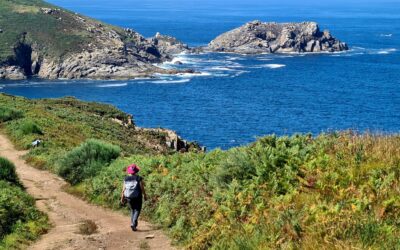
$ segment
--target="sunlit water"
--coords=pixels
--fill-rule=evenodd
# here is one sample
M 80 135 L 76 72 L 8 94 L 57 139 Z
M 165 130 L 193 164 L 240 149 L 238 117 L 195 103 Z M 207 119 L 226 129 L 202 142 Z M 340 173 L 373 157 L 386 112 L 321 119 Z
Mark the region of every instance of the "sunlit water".
M 82 99 L 110 103 L 133 115 L 137 124 L 144 127 L 165 127 L 178 131 L 185 139 L 196 140 L 210 148 L 220 147 L 227 148 L 251 142 L 258 136 L 275 133 L 280 135 L 301 132 L 319 133 L 323 131 L 349 129 L 397 133 L 400 129 L 400 4 L 394 2 L 387 4 L 351 4 L 332 7 L 315 4 L 279 6 L 257 1 L 246 5 L 233 1 L 227 5 L 204 1 L 193 2 L 152 0 L 143 2 L 124 0 L 111 2 L 103 0 L 92 1 L 64 0 L 52 0 L 52 2 L 113 24 L 132 28 L 147 36 L 153 36 L 157 31 L 174 36 L 193 46 L 206 44 L 217 35 L 254 19 L 277 22 L 310 20 L 319 22 L 323 28 L 329 28 L 333 35 L 350 44 L 351 50 L 344 53 L 301 55 L 262 55 L 250 56 L 231 54 L 178 55 L 176 59 L 184 63 L 181 67 L 192 68 L 201 73 L 172 76 L 159 75 L 156 79 L 139 79 L 127 81 L 49 81 L 33 80 L 16 82 L 0 81 L 0 91 L 32 98 L 72 96 Z M 166 63 L 161 67 L 178 67 L 172 63 Z

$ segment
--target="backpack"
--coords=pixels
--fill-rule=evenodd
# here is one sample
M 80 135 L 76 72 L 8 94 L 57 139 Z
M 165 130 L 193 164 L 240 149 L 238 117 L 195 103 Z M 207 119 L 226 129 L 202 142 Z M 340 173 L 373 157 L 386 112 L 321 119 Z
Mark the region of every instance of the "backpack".
M 125 189 L 124 193 L 124 197 L 128 199 L 138 198 L 141 194 L 140 180 L 138 176 L 133 176 L 136 178 L 132 178 L 124 181 Z

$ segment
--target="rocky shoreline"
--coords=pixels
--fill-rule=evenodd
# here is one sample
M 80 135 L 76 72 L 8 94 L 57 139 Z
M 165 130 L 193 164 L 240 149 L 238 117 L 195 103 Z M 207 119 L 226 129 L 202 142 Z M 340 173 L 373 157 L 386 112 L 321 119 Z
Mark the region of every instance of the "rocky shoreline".
M 260 21 L 254 21 L 220 35 L 205 47 L 197 48 L 191 48 L 174 37 L 158 34 L 148 39 L 131 29 L 123 29 L 103 24 L 95 20 L 65 11 L 61 9 L 41 8 L 40 14 L 47 18 L 53 18 L 60 22 L 72 22 L 77 30 L 84 32 L 89 42 L 80 44 L 75 51 L 63 53 L 58 57 L 48 55 L 45 45 L 41 44 L 30 37 L 29 31 L 23 32 L 17 43 L 13 48 L 14 56 L 0 62 L 0 79 L 18 80 L 28 78 L 33 76 L 44 79 L 131 79 L 141 77 L 150 77 L 157 73 L 164 74 L 196 73 L 192 70 L 166 69 L 161 68 L 156 65 L 173 59 L 175 54 L 184 53 L 213 52 L 226 52 L 248 54 L 271 53 L 335 52 L 348 50 L 347 44 L 340 41 L 333 37 L 329 31 L 320 31 L 318 24 L 313 22 L 293 23 L 264 23 Z M 7 34 L 8 30 L 2 30 L 2 35 Z

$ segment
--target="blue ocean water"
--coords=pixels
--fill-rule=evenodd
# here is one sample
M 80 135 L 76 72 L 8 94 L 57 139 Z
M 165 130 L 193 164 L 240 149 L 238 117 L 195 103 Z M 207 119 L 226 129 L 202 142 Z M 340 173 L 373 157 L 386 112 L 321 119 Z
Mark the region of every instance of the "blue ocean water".
M 80 99 L 110 103 L 133 115 L 137 125 L 145 127 L 165 127 L 175 130 L 186 139 L 195 140 L 210 148 L 227 148 L 253 142 L 256 137 L 273 133 L 281 135 L 303 132 L 318 133 L 331 130 L 353 129 L 365 131 L 396 133 L 400 132 L 400 1 L 337 1 L 333 4 L 316 1 L 286 1 L 281 3 L 257 0 L 242 1 L 200 0 L 189 1 L 177 0 L 124 0 L 112 1 L 50 0 L 55 4 L 116 25 L 132 28 L 146 36 L 153 36 L 157 31 L 174 36 L 193 46 L 204 45 L 218 35 L 251 20 L 284 22 L 309 20 L 318 22 L 322 29 L 329 29 L 333 35 L 350 44 L 351 50 L 345 53 L 302 55 L 264 55 L 250 56 L 230 54 L 181 55 L 176 59 L 185 63 L 182 67 L 197 69 L 202 75 L 160 76 L 156 79 L 140 79 L 128 81 L 48 81 L 34 80 L 13 82 L 0 80 L 0 91 L 32 98 L 75 96 Z M 172 67 L 170 63 L 162 67 Z

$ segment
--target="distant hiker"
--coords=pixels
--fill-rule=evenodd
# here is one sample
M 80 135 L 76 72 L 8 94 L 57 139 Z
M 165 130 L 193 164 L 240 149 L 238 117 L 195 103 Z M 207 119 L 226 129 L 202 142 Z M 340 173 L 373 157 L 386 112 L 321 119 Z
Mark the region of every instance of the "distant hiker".
M 32 147 L 37 147 L 43 142 L 41 140 L 37 139 L 31 143 Z
M 126 172 L 129 175 L 125 177 L 121 194 L 121 205 L 127 203 L 131 211 L 131 229 L 136 232 L 138 224 L 138 218 L 140 214 L 142 206 L 142 195 L 146 201 L 147 197 L 145 192 L 143 178 L 136 174 L 141 170 L 138 166 L 134 164 L 127 167 Z

